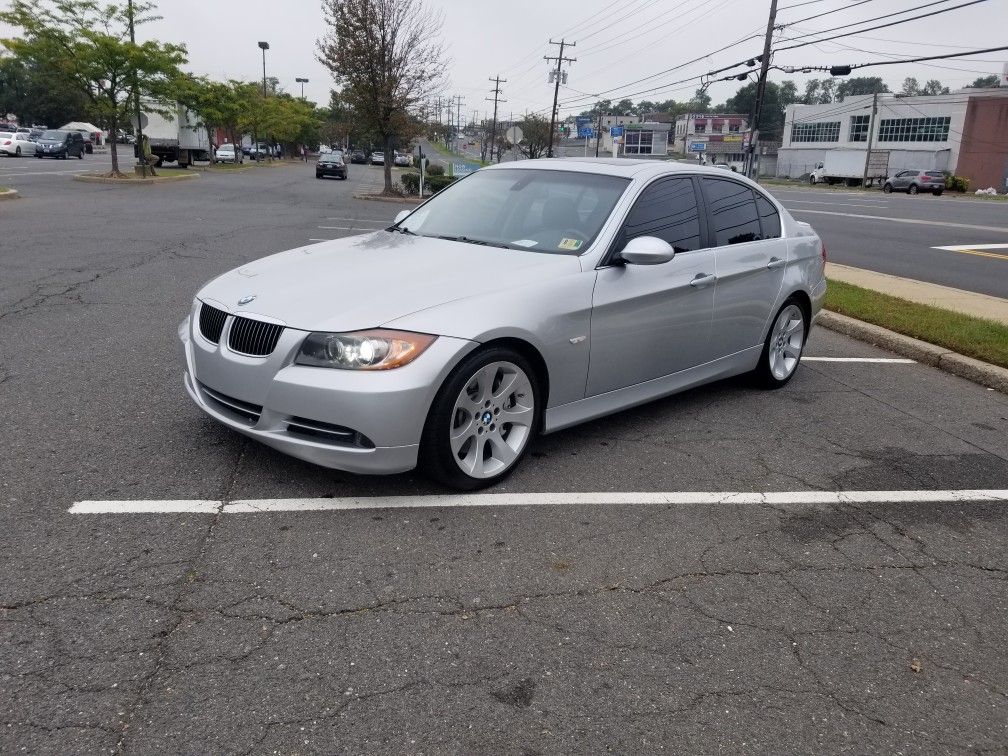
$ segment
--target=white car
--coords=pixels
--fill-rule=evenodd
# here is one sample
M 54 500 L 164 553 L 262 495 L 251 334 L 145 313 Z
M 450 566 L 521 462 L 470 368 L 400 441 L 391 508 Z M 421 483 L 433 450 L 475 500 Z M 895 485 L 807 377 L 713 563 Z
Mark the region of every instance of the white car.
M 243 155 L 240 149 L 237 149 L 234 144 L 226 143 L 219 146 L 215 152 L 214 157 L 214 162 L 219 163 L 239 163 L 243 162 Z
M 384 165 L 384 153 L 380 151 L 376 151 L 371 154 L 370 161 L 372 165 Z
M 410 154 L 400 153 L 396 153 L 394 159 L 394 165 L 407 167 L 412 165 L 412 157 Z
M 29 134 L 24 132 L 0 132 L 0 153 L 10 156 L 19 157 L 23 155 L 35 155 L 36 147 L 35 142 L 29 140 Z

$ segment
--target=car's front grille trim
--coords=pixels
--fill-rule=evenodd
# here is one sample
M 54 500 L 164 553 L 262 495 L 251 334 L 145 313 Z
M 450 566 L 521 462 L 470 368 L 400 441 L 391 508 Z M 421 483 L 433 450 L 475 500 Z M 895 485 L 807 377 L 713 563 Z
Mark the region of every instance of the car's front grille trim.
M 222 393 L 211 388 L 200 382 L 199 387 L 208 398 L 216 404 L 228 411 L 236 414 L 253 424 L 257 423 L 261 416 L 263 410 L 262 406 L 240 400 Z
M 276 347 L 283 330 L 283 326 L 243 317 L 235 316 L 230 329 L 228 340 L 228 346 L 232 351 L 249 356 L 266 356 L 272 353 Z
M 213 307 L 205 303 L 202 303 L 199 315 L 199 329 L 204 338 L 213 343 L 219 343 L 220 337 L 229 313 Z

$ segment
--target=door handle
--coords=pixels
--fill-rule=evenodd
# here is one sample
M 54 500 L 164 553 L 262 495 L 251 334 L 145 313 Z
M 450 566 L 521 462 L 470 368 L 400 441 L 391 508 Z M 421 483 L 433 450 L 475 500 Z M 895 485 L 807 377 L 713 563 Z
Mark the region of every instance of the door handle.
M 717 276 L 713 274 L 698 274 L 695 278 L 690 281 L 690 286 L 697 288 L 701 288 L 716 281 Z
M 783 267 L 786 263 L 786 261 L 776 257 L 772 257 L 768 263 L 766 267 L 770 270 L 774 270 Z

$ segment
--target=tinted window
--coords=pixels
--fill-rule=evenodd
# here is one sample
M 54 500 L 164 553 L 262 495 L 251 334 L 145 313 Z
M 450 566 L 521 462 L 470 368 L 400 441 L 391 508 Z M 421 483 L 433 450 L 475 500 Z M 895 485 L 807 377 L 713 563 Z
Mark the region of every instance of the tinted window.
M 667 242 L 678 252 L 698 249 L 700 245 L 700 227 L 697 203 L 692 178 L 671 178 L 659 180 L 645 188 L 635 203 L 624 225 L 624 242 L 639 236 L 655 236 Z
M 771 202 L 757 192 L 756 197 L 757 206 L 762 226 L 762 234 L 763 238 L 778 238 L 781 234 L 781 224 L 779 215 L 776 209 Z
M 752 190 L 748 187 L 734 181 L 702 178 L 708 202 L 710 216 L 717 246 L 721 246 L 758 240 L 762 234 Z
M 67 132 L 59 130 L 50 130 L 43 132 L 41 138 L 45 140 L 61 141 L 67 136 Z

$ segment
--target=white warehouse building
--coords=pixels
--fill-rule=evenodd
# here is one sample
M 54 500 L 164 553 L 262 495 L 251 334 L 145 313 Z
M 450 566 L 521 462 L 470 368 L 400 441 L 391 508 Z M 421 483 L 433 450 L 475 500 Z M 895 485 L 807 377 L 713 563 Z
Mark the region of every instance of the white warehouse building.
M 906 169 L 941 170 L 968 176 L 974 187 L 993 186 L 1004 191 L 1008 175 L 1008 89 L 966 89 L 949 95 L 900 97 L 890 94 L 878 94 L 878 109 L 872 130 L 873 162 L 885 163 L 887 176 Z M 782 148 L 778 152 L 777 175 L 797 178 L 806 177 L 831 150 L 859 150 L 863 155 L 868 143 L 873 95 L 850 96 L 839 102 L 820 105 L 791 105 L 786 109 Z

